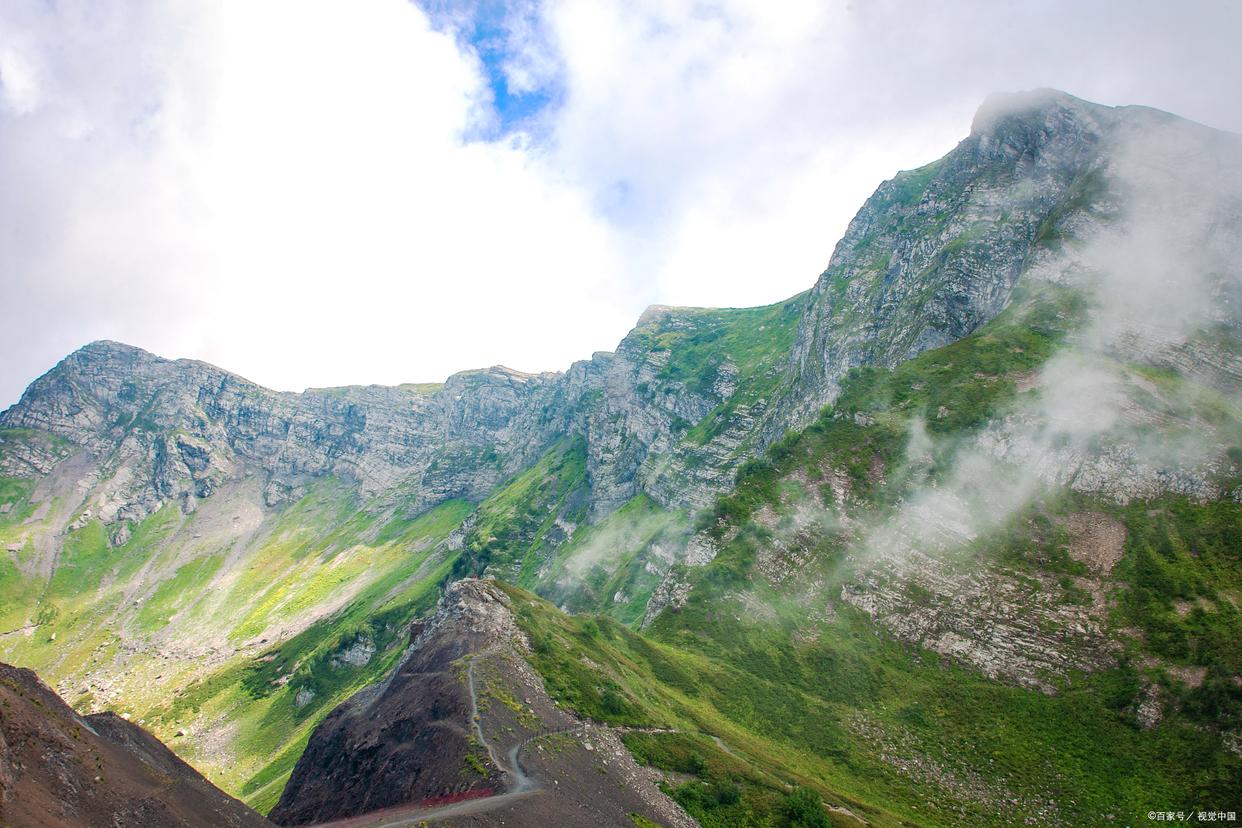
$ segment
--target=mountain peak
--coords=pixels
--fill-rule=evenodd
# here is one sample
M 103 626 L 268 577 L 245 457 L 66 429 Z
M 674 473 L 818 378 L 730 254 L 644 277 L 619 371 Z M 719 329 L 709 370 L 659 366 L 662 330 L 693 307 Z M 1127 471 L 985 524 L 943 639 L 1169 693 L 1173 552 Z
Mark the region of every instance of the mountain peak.
M 1040 113 L 1047 115 L 1053 111 L 1074 112 L 1099 111 L 1112 109 L 1103 105 L 1091 103 L 1059 90 L 1048 88 L 1007 92 L 999 92 L 988 95 L 978 109 L 972 122 L 971 134 L 975 135 L 994 130 L 1001 121 L 1012 118 L 1025 118 Z
M 163 358 L 136 346 L 113 340 L 102 339 L 89 342 L 71 353 L 66 360 L 81 360 L 122 359 L 129 360 L 138 359 L 163 361 Z

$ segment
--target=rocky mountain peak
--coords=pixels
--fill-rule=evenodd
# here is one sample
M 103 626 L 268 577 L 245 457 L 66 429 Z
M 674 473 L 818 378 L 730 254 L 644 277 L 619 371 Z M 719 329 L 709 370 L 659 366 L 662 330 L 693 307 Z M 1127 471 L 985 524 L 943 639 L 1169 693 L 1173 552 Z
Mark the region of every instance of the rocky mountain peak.
M 1087 116 L 1109 111 L 1113 108 L 1086 101 L 1059 90 L 1047 88 L 1029 90 L 991 93 L 977 109 L 972 123 L 971 136 L 1004 131 L 1023 121 L 1036 120 L 1044 121 Z
M 854 218 L 814 289 L 812 305 L 803 318 L 792 357 L 799 378 L 792 388 L 792 420 L 803 423 L 837 394 L 840 380 L 851 368 L 872 364 L 891 367 L 926 350 L 957 341 L 994 317 L 1006 304 L 1022 275 L 1041 269 L 1041 278 L 1055 278 L 1065 238 L 1084 240 L 1115 217 L 1113 187 L 1118 174 L 1117 158 L 1124 154 L 1132 137 L 1158 120 L 1174 136 L 1199 135 L 1202 126 L 1142 107 L 1109 107 L 1084 101 L 1057 90 L 1038 90 L 990 96 L 976 113 L 971 134 L 944 158 L 916 170 L 904 171 L 882 184 Z

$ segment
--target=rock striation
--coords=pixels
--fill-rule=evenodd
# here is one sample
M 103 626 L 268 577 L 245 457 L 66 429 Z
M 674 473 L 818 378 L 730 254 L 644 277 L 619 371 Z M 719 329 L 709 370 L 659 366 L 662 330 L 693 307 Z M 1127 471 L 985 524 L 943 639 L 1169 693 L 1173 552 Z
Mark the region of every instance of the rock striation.
M 1179 135 L 1222 135 L 1141 107 L 1107 108 L 1049 90 L 989 98 L 977 115 L 970 135 L 943 159 L 883 183 L 854 218 L 812 291 L 783 305 L 793 337 L 782 341 L 780 324 L 739 313 L 653 306 L 613 353 L 599 353 L 562 373 L 526 374 L 499 367 L 455 374 L 441 386 L 353 387 L 309 390 L 300 394 L 273 392 L 202 362 L 164 359 L 116 342 L 95 342 L 77 351 L 32 384 L 20 402 L 0 416 L 0 428 L 51 436 L 0 443 L 0 461 L 7 473 L 41 475 L 73 449 L 88 453 L 95 467 L 90 508 L 108 524 L 138 520 L 171 500 L 189 511 L 231 477 L 257 472 L 263 476 L 268 506 L 296 499 L 307 480 L 328 474 L 355 482 L 362 497 L 401 490 L 414 514 L 454 497 L 479 500 L 568 433 L 586 439 L 592 518 L 602 518 L 641 491 L 665 506 L 704 506 L 730 485 L 736 467 L 792 428 L 804 427 L 839 391 L 841 378 L 853 367 L 894 364 L 969 334 L 1004 309 L 1021 278 L 1060 279 L 1072 265 L 1064 239 L 1084 237 L 1116 218 L 1126 139 L 1156 122 Z M 748 325 L 773 352 L 740 366 L 726 347 L 687 377 L 684 363 L 709 340 L 724 343 Z M 1175 357 L 1238 375 L 1228 351 L 1200 345 Z

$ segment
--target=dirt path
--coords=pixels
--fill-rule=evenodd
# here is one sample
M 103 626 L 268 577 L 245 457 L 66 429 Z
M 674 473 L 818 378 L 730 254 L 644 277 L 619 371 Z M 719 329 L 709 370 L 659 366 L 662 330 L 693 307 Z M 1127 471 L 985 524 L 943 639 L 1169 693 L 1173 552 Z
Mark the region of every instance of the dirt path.
M 541 788 L 534 788 L 523 791 L 512 792 L 431 808 L 423 808 L 412 806 L 399 806 L 343 820 L 316 824 L 310 828 L 406 828 L 428 822 L 456 816 L 463 816 L 487 812 L 508 806 L 517 801 L 539 794 Z
M 475 657 L 471 656 L 468 662 L 467 671 L 467 683 L 470 699 L 470 715 L 473 728 L 480 744 L 484 746 L 493 765 L 506 773 L 510 772 L 500 760 L 497 751 L 492 743 L 483 732 L 478 704 L 478 696 L 474 674 Z
M 475 735 L 488 754 L 490 761 L 510 779 L 509 789 L 505 793 L 434 807 L 422 807 L 412 803 L 341 820 L 316 824 L 310 828 L 403 828 L 450 817 L 483 813 L 507 807 L 517 801 L 540 793 L 545 788 L 538 780 L 528 775 L 521 766 L 520 756 L 522 749 L 532 742 L 549 736 L 583 730 L 585 725 L 546 731 L 531 736 L 517 743 L 507 753 L 507 762 L 500 762 L 498 749 L 484 733 L 478 707 L 478 694 L 474 673 L 475 656 L 471 656 L 467 665 L 467 686 L 470 698 L 470 716 Z

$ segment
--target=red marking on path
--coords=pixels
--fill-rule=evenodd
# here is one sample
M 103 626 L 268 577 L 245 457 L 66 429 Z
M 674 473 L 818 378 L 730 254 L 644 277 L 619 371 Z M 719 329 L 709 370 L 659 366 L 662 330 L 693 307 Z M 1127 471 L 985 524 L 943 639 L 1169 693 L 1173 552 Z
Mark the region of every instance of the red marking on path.
M 464 792 L 423 799 L 418 802 L 418 807 L 437 807 L 464 801 L 489 797 L 495 793 L 491 787 L 482 789 L 470 790 Z

